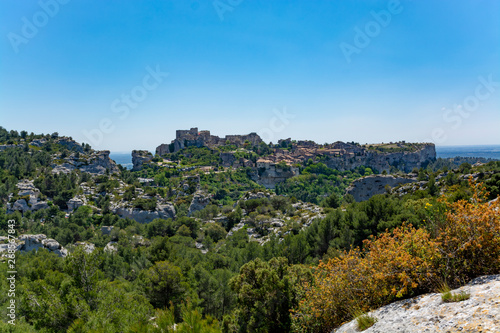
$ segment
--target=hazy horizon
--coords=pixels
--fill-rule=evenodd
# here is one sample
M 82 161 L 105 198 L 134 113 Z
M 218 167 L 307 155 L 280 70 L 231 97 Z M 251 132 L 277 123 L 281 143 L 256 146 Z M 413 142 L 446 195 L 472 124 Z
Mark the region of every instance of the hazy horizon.
M 175 130 L 196 127 L 219 136 L 257 132 L 268 142 L 288 138 L 318 142 L 353 141 L 363 144 L 404 140 L 408 142 L 432 142 L 439 145 L 500 145 L 500 2 L 491 0 L 450 2 L 412 1 L 374 1 L 352 2 L 324 1 L 148 1 L 79 2 L 62 0 L 20 1 L 0 1 L 0 52 L 2 56 L 0 63 L 0 127 L 37 133 L 59 133 L 89 144 L 95 149 L 115 151 L 150 150 L 175 138 Z

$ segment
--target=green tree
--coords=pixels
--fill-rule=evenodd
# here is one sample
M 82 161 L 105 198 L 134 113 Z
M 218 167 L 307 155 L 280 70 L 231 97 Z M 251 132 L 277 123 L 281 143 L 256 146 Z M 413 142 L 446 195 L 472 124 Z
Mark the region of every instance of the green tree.
M 180 268 L 167 261 L 160 261 L 147 270 L 143 271 L 142 278 L 144 291 L 151 303 L 156 308 L 162 308 L 167 306 L 171 301 L 176 304 L 180 304 L 186 295 L 189 289 L 189 287 L 182 273 Z
M 239 274 L 230 281 L 230 286 L 238 295 L 238 304 L 234 316 L 242 332 L 289 332 L 291 321 L 289 310 L 297 304 L 298 296 L 296 286 L 306 281 L 310 281 L 311 275 L 310 271 L 302 266 L 289 266 L 287 258 L 277 257 L 267 262 L 257 259 L 242 266 Z

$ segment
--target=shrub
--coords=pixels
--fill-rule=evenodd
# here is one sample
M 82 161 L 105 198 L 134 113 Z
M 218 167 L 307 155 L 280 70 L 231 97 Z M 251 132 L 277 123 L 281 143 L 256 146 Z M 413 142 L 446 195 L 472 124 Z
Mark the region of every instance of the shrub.
M 482 275 L 497 274 L 500 270 L 500 227 L 499 200 L 490 204 L 485 201 L 487 194 L 481 184 L 471 184 L 473 195 L 470 201 L 463 200 L 453 203 L 447 203 L 444 222 L 439 228 L 436 240 L 439 244 L 439 251 L 443 254 L 435 264 L 443 280 L 453 288 L 469 281 L 474 278 Z
M 392 233 L 386 232 L 376 239 L 364 241 L 364 251 L 355 248 L 343 253 L 340 257 L 331 259 L 327 262 L 320 262 L 314 273 L 315 284 L 304 284 L 305 296 L 300 302 L 298 307 L 293 310 L 293 327 L 295 331 L 310 331 L 314 332 L 329 330 L 353 318 L 351 309 L 356 308 L 363 312 L 375 307 L 384 305 L 398 298 L 409 296 L 417 293 L 423 288 L 431 286 L 435 276 L 433 270 L 433 260 L 439 256 L 436 242 L 432 241 L 428 232 L 424 229 L 417 230 L 411 226 L 404 225 L 395 229 Z

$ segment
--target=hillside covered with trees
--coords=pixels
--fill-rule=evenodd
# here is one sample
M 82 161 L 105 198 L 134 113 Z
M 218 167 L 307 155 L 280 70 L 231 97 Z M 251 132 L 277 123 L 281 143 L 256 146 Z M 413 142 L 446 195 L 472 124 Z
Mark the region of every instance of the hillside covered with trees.
M 328 332 L 362 313 L 395 301 L 438 290 L 444 283 L 453 289 L 481 275 L 500 273 L 500 162 L 473 159 L 437 160 L 411 172 L 417 181 L 392 188 L 365 201 L 357 202 L 345 191 L 354 180 L 379 172 L 363 165 L 346 171 L 330 168 L 321 158 L 305 160 L 296 166 L 298 174 L 278 183 L 273 190 L 255 182 L 255 171 L 244 165 L 225 167 L 220 154 L 232 150 L 240 158 L 256 161 L 267 156 L 273 149 L 288 149 L 263 143 L 243 150 L 222 145 L 215 151 L 206 147 L 187 147 L 163 156 L 155 156 L 136 170 L 128 170 L 109 160 L 106 154 L 55 133 L 46 135 L 0 129 L 0 243 L 1 247 L 0 294 L 0 332 Z M 16 326 L 7 323 L 9 309 L 9 259 L 15 259 L 16 277 L 15 291 Z M 402 149 L 390 146 L 374 146 L 366 148 L 378 152 Z M 11 257 L 7 247 L 13 242 L 16 248 L 15 257 Z M 394 173 L 408 174 L 395 168 Z

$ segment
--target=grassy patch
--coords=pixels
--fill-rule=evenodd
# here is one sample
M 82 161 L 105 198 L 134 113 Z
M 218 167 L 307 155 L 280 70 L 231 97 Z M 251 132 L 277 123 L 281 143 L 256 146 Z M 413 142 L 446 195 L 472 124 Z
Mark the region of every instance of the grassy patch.
M 440 287 L 439 292 L 441 293 L 441 297 L 442 301 L 447 303 L 454 302 L 458 302 L 466 300 L 470 298 L 470 293 L 468 293 L 464 291 L 462 291 L 458 293 L 452 293 L 450 289 L 447 284 L 444 284 Z
M 360 331 L 363 331 L 374 325 L 377 321 L 378 320 L 374 317 L 367 314 L 363 314 L 356 317 L 357 327 Z

